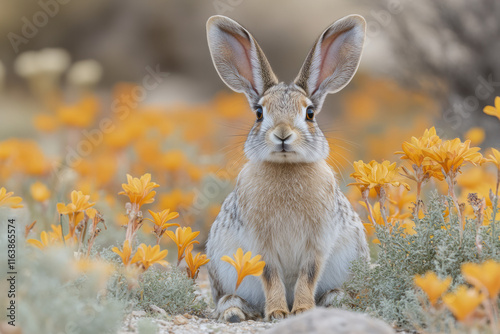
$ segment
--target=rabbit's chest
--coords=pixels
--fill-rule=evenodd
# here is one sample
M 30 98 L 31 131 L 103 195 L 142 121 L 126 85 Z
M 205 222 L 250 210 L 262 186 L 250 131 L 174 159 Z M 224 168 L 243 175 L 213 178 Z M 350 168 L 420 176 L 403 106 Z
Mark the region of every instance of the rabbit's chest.
M 289 257 L 293 259 L 298 259 L 299 255 L 317 247 L 321 247 L 329 228 L 334 207 L 334 199 L 335 179 L 333 173 L 326 164 L 324 165 L 312 164 L 281 166 L 275 164 L 271 166 L 254 166 L 244 169 L 240 175 L 237 188 L 239 206 L 243 221 L 252 235 L 256 238 L 256 242 L 263 252 L 279 252 L 281 257 Z

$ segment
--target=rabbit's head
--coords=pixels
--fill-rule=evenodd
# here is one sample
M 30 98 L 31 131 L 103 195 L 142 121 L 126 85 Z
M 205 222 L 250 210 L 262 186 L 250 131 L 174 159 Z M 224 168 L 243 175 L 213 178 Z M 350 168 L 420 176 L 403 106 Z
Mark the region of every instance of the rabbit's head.
M 365 20 L 359 15 L 350 15 L 335 22 L 323 32 L 314 44 L 294 82 L 290 84 L 279 82 L 257 42 L 248 31 L 236 22 L 224 16 L 212 16 L 207 23 L 208 43 L 214 64 L 222 80 L 233 90 L 245 94 L 256 116 L 256 121 L 249 134 L 245 146 L 245 153 L 250 160 L 282 162 L 314 162 L 326 158 L 329 152 L 328 142 L 316 123 L 316 116 L 320 111 L 326 94 L 338 92 L 347 85 L 356 72 L 360 59 L 365 36 Z

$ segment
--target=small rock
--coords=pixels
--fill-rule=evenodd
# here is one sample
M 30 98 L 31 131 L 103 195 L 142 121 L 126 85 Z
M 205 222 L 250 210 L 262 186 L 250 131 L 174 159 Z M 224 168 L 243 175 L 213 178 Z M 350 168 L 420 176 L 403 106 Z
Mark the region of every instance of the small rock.
M 295 317 L 287 319 L 283 321 L 274 327 L 264 332 L 266 334 L 317 334 L 321 333 L 350 334 L 364 333 L 377 334 L 395 334 L 395 331 L 387 324 L 380 320 L 374 319 L 362 314 L 336 309 L 316 308 Z
M 173 323 L 176 325 L 184 325 L 188 323 L 188 321 L 185 317 L 181 315 L 178 315 L 173 318 Z
M 156 321 L 159 325 L 164 326 L 170 326 L 170 323 L 164 320 L 158 319 Z
M 141 310 L 139 311 L 132 311 L 132 315 L 137 317 L 141 317 L 146 316 L 146 312 Z
M 152 312 L 159 314 L 162 316 L 167 316 L 167 314 L 165 310 L 153 304 L 152 304 L 149 306 Z
M 187 313 L 186 312 L 183 316 L 188 319 L 191 319 L 193 317 L 189 314 Z

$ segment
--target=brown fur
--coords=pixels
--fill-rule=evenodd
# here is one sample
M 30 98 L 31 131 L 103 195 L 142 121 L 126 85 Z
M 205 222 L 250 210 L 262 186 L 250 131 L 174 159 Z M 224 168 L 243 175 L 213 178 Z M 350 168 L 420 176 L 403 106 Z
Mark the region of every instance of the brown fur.
M 237 187 L 239 203 L 243 217 L 252 223 L 252 227 L 256 235 L 256 239 L 262 242 L 267 252 L 273 253 L 278 249 L 275 244 L 289 243 L 289 240 L 276 240 L 282 235 L 281 230 L 286 229 L 297 231 L 297 238 L 307 234 L 313 241 L 320 232 L 321 222 L 324 217 L 324 210 L 318 210 L 318 203 L 324 203 L 324 206 L 333 205 L 334 199 L 334 185 L 335 179 L 333 173 L 325 161 L 316 163 L 279 164 L 266 162 L 256 163 L 248 162 L 240 176 Z M 296 217 L 296 220 L 288 220 L 288 217 Z M 269 224 L 272 220 L 276 224 Z M 275 221 L 280 218 L 284 219 Z
M 266 264 L 262 278 L 263 285 L 266 298 L 265 314 L 267 320 L 278 319 L 284 318 L 288 316 L 289 311 L 286 299 L 285 291 L 285 287 L 277 269 Z
M 263 256 L 267 259 L 284 257 L 278 250 L 284 253 L 293 251 L 294 244 L 290 242 L 290 230 L 298 233 L 292 239 L 303 240 L 303 235 L 307 235 L 308 240 L 305 244 L 305 254 L 311 251 L 316 257 L 297 265 L 303 265 L 295 287 L 295 293 L 292 313 L 299 313 L 314 307 L 314 296 L 316 284 L 320 273 L 320 261 L 321 245 L 318 241 L 322 230 L 322 221 L 325 214 L 321 209 L 322 205 L 318 208 L 319 202 L 330 207 L 335 199 L 334 184 L 334 177 L 326 163 L 292 164 L 261 163 L 257 164 L 249 163 L 242 173 L 238 183 L 239 201 L 242 213 L 252 212 L 251 216 L 243 219 L 248 219 L 259 243 L 264 251 Z M 266 274 L 263 278 L 266 301 L 266 309 L 265 314 L 267 318 L 286 316 L 289 313 L 283 280 L 278 270 L 273 267 L 280 264 L 271 262 L 266 268 Z M 288 238 L 281 238 L 283 229 L 286 229 Z M 263 196 L 264 191 L 268 196 Z
M 315 290 L 317 281 L 319 277 L 320 269 L 320 256 L 318 255 L 313 261 L 307 262 L 305 264 L 302 268 L 295 287 L 294 296 L 294 300 L 293 307 L 291 313 L 294 314 L 298 314 L 308 310 L 315 306 Z

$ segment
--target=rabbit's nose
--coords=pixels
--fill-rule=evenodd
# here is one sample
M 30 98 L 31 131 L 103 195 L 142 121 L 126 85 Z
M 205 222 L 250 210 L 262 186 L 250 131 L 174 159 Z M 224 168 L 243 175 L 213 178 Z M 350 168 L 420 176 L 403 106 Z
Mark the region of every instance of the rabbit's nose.
M 296 136 L 294 132 L 288 132 L 274 131 L 271 137 L 271 139 L 274 143 L 279 145 L 284 144 L 288 144 L 292 143 L 295 139 Z
M 282 141 L 284 142 L 289 139 L 292 135 L 293 134 L 289 134 L 285 137 L 280 136 L 282 135 L 277 135 L 275 132 L 274 135 L 277 139 Z

